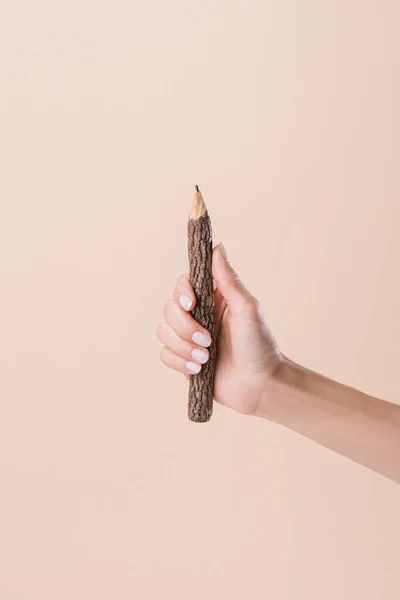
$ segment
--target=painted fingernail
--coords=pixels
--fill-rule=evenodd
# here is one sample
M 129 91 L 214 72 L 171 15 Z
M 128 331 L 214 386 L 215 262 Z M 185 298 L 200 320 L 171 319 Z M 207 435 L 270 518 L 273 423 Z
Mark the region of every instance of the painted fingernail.
M 208 360 L 208 354 L 204 351 L 196 348 L 192 350 L 191 354 L 192 358 L 202 364 L 205 364 Z
M 192 337 L 192 340 L 197 344 L 204 347 L 209 347 L 211 344 L 211 337 L 201 332 L 195 332 Z
M 185 294 L 183 294 L 179 296 L 179 303 L 184 310 L 189 311 L 191 307 L 192 303 L 192 300 L 190 296 Z
M 201 365 L 195 363 L 190 361 L 187 361 L 185 364 L 186 369 L 190 372 L 194 374 L 198 374 L 199 373 L 201 369 Z

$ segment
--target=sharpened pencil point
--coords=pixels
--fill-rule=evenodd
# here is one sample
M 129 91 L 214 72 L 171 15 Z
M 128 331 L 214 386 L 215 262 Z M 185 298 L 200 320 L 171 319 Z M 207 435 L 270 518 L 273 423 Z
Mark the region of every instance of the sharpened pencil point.
M 197 184 L 195 187 L 195 192 L 191 209 L 190 216 L 191 219 L 196 219 L 203 215 L 207 212 L 205 204 L 203 199 L 202 194 Z

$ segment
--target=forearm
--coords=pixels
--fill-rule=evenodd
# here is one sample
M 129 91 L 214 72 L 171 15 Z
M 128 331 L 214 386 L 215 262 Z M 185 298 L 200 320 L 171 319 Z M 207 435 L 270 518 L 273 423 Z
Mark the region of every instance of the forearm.
M 260 405 L 259 415 L 294 430 L 318 443 L 400 483 L 400 406 L 373 397 L 329 379 L 293 363 L 285 359 L 274 378 L 269 383 L 267 400 Z

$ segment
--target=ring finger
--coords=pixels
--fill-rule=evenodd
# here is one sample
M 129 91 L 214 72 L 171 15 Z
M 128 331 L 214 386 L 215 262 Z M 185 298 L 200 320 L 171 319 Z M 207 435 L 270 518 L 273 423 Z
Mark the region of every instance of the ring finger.
M 183 357 L 176 354 L 170 349 L 166 347 L 163 347 L 160 352 L 160 358 L 163 363 L 167 366 L 186 375 L 191 375 L 199 373 L 201 369 L 201 365 L 192 361 L 188 361 Z
M 167 322 L 162 322 L 157 329 L 157 335 L 160 341 L 177 355 L 200 364 L 205 364 L 209 358 L 209 352 L 204 348 L 199 347 L 180 337 Z

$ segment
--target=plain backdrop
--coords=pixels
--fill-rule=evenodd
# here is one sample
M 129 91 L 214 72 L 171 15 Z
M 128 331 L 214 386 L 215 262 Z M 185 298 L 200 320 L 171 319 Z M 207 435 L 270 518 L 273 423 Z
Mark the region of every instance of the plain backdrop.
M 399 237 L 400 149 L 400 10 L 397 0 L 170 1 L 112 0 L 0 0 L 0 596 L 2 600 L 172 599 L 393 600 L 400 598 L 400 486 L 275 425 L 233 413 L 217 405 L 210 424 L 191 424 L 186 417 L 187 381 L 160 365 L 155 330 L 178 275 L 187 269 L 186 222 L 195 184 L 200 185 L 213 220 L 215 242 L 223 240 L 232 264 L 261 304 L 283 352 L 294 360 L 373 395 L 399 403 L 400 328 Z

